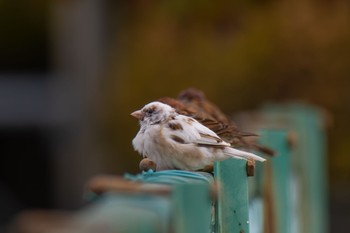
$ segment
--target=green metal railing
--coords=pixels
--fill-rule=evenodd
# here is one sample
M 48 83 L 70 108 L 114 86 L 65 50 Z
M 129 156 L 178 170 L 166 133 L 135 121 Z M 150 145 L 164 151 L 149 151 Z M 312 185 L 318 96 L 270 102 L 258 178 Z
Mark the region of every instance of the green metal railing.
M 275 149 L 279 152 L 280 156 L 272 159 L 270 166 L 264 168 L 263 175 L 272 174 L 267 182 L 271 182 L 274 206 L 273 209 L 274 213 L 272 222 L 274 230 L 269 232 L 285 233 L 293 232 L 312 233 L 324 233 L 328 232 L 327 187 L 328 179 L 326 165 L 327 160 L 326 155 L 326 138 L 324 112 L 320 109 L 313 106 L 301 104 L 286 104 L 284 105 L 268 105 L 263 108 L 261 112 L 264 126 L 269 129 L 261 131 L 261 142 Z M 288 134 L 288 137 L 282 131 Z M 286 142 L 289 142 L 289 148 Z
M 260 113 L 262 119 L 260 129 L 260 143 L 270 147 L 277 151 L 278 155 L 264 163 L 256 163 L 256 177 L 247 177 L 246 160 L 231 159 L 217 163 L 214 167 L 214 182 L 211 174 L 180 171 L 149 172 L 135 176 L 127 176 L 128 180 L 141 182 L 147 187 L 154 183 L 170 187 L 169 195 L 132 192 L 128 194 L 124 192 L 114 191 L 99 197 L 89 210 L 90 215 L 83 215 L 91 222 L 95 219 L 103 219 L 104 223 L 108 222 L 116 231 L 111 232 L 145 233 L 158 232 L 190 233 L 205 232 L 230 233 L 256 233 L 260 232 L 277 233 L 327 233 L 327 207 L 326 203 L 327 189 L 325 134 L 322 124 L 322 112 L 316 108 L 308 106 L 295 104 L 293 105 L 270 105 L 263 108 Z

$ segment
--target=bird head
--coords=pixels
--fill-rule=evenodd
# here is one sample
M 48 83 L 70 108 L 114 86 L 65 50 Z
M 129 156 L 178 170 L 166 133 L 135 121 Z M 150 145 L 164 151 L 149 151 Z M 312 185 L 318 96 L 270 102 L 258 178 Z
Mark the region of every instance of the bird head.
M 186 102 L 197 101 L 205 101 L 206 99 L 205 94 L 200 90 L 193 88 L 189 88 L 180 92 L 179 96 L 178 94 L 178 99 Z
M 151 102 L 143 107 L 141 110 L 134 111 L 131 115 L 136 118 L 142 123 L 140 124 L 151 124 L 149 125 L 157 124 L 167 119 L 171 116 L 175 114 L 175 109 L 166 104 L 164 104 L 160 102 Z

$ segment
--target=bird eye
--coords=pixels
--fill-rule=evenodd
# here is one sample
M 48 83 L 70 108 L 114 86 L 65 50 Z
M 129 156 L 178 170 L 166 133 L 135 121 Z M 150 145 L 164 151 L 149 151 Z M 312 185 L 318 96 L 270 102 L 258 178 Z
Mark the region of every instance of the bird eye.
M 149 109 L 146 111 L 148 114 L 152 114 L 154 111 L 154 109 Z

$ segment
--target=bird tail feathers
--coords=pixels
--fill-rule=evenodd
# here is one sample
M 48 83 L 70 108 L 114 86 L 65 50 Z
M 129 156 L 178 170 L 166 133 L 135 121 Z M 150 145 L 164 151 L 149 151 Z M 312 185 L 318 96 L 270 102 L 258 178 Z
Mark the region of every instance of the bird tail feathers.
M 247 152 L 232 148 L 233 147 L 226 147 L 224 153 L 232 157 L 243 159 L 253 159 L 262 162 L 266 161 L 267 160 L 263 158 L 252 153 Z

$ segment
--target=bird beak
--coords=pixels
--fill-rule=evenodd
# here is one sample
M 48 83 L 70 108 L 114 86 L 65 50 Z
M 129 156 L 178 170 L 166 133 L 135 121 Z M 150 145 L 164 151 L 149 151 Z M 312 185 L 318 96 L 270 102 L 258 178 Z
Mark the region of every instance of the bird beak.
M 131 115 L 132 116 L 138 119 L 138 120 L 142 120 L 144 116 L 144 113 L 140 110 L 139 110 L 132 112 Z

